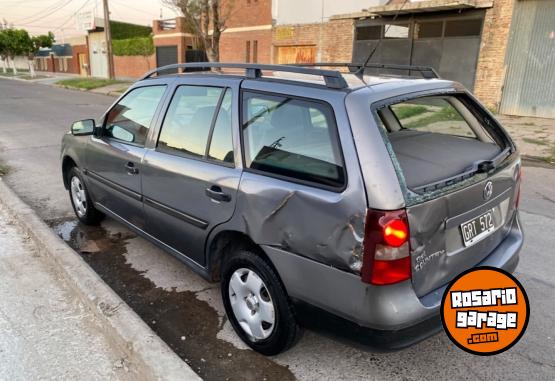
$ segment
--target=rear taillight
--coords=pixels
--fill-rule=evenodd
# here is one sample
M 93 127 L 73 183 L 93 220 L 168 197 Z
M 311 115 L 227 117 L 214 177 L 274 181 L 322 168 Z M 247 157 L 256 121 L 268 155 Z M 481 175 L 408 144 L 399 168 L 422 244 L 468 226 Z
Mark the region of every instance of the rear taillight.
M 396 211 L 386 211 L 368 210 L 366 220 L 364 243 L 364 254 L 363 263 L 361 271 L 361 277 L 364 282 L 376 285 L 386 285 L 398 283 L 411 278 L 411 266 L 409 236 L 409 225 L 405 209 Z

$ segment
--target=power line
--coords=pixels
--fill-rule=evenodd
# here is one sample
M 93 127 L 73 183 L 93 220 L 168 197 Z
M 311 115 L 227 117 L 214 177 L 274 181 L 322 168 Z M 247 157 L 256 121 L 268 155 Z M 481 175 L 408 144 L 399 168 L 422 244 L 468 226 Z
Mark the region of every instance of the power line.
M 33 23 L 51 15 L 62 9 L 66 6 L 71 3 L 72 0 L 62 0 L 50 7 L 32 16 L 30 16 L 18 21 L 17 24 L 25 26 Z M 23 23 L 20 21 L 27 20 Z

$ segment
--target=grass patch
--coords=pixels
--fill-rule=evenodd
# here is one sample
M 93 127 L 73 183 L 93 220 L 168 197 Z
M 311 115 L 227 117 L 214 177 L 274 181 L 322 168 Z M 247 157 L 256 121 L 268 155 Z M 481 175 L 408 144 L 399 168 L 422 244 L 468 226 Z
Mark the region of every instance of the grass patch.
M 419 115 L 427 112 L 429 110 L 425 107 L 423 106 L 413 105 L 415 106 L 407 105 L 396 105 L 392 106 L 392 110 L 393 110 L 398 119 L 404 119 Z
M 497 109 L 496 107 L 489 105 L 491 106 L 486 106 L 487 108 L 491 113 L 495 115 L 498 114 Z
M 547 156 L 541 157 L 540 159 L 547 163 L 552 165 L 555 164 L 555 146 L 552 146 L 550 152 Z
M 72 79 L 68 79 L 57 82 L 57 84 L 66 87 L 79 89 L 90 90 L 107 86 L 120 83 L 124 83 L 124 81 L 94 78 L 76 78 Z
M 533 138 L 524 137 L 522 140 L 527 143 L 537 145 L 546 146 L 550 144 L 547 141 Z
M 461 116 L 450 106 L 447 106 L 442 108 L 437 111 L 434 111 L 427 116 L 425 116 L 417 120 L 412 121 L 403 125 L 403 127 L 408 128 L 419 128 L 428 126 L 434 123 L 445 121 L 458 121 L 463 120 Z M 430 111 L 427 108 L 426 111 Z
M 9 171 L 9 167 L 6 165 L 0 162 L 0 177 L 3 176 L 7 175 Z

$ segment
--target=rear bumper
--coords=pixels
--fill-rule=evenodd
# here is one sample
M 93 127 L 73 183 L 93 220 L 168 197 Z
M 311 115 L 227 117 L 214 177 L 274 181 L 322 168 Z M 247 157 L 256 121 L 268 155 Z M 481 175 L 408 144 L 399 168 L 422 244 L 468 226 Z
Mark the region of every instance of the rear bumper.
M 321 310 L 336 316 L 336 321 L 330 325 L 340 327 L 354 324 L 355 331 L 360 330 L 357 335 L 388 336 L 391 340 L 396 335 L 401 337 L 410 334 L 416 339 L 410 340 L 404 345 L 394 345 L 393 348 L 399 348 L 420 340 L 440 330 L 439 310 L 442 297 L 447 285 L 437 289 L 420 298 L 416 296 L 410 280 L 389 286 L 374 286 L 363 283 L 358 276 L 284 251 L 273 247 L 263 247 L 278 271 L 289 295 L 296 303 L 300 312 L 308 312 L 309 317 L 315 311 Z M 518 263 L 518 255 L 523 243 L 523 235 L 517 215 L 509 234 L 489 256 L 476 266 L 493 266 L 513 273 Z M 345 320 L 340 325 L 339 320 Z

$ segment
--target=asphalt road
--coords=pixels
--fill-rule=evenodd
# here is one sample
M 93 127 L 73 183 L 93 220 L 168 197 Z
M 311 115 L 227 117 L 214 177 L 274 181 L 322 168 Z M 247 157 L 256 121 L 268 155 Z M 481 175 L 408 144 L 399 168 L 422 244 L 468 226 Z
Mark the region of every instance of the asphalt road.
M 204 377 L 215 380 L 224 376 L 233 379 L 256 379 L 262 375 L 268 379 L 323 380 L 467 379 L 540 380 L 555 379 L 555 229 L 555 171 L 549 168 L 525 166 L 521 207 L 521 216 L 527 237 L 516 276 L 525 287 L 531 301 L 531 318 L 526 334 L 510 351 L 489 357 L 474 356 L 463 352 L 453 345 L 443 333 L 405 350 L 391 353 L 376 353 L 358 349 L 308 331 L 297 346 L 288 352 L 270 359 L 255 354 L 242 345 L 225 319 L 217 285 L 208 284 L 171 257 L 131 234 L 122 226 L 112 221 L 105 221 L 101 231 L 88 231 L 75 223 L 68 198 L 60 177 L 59 160 L 59 142 L 73 120 L 100 116 L 114 98 L 104 96 L 0 79 L 0 158 L 11 167 L 7 181 L 22 198 L 36 209 L 40 216 L 51 223 L 65 239 L 80 250 L 91 265 L 184 358 Z M 182 320 L 169 305 L 180 305 L 184 314 Z M 182 327 L 183 337 L 177 327 Z

